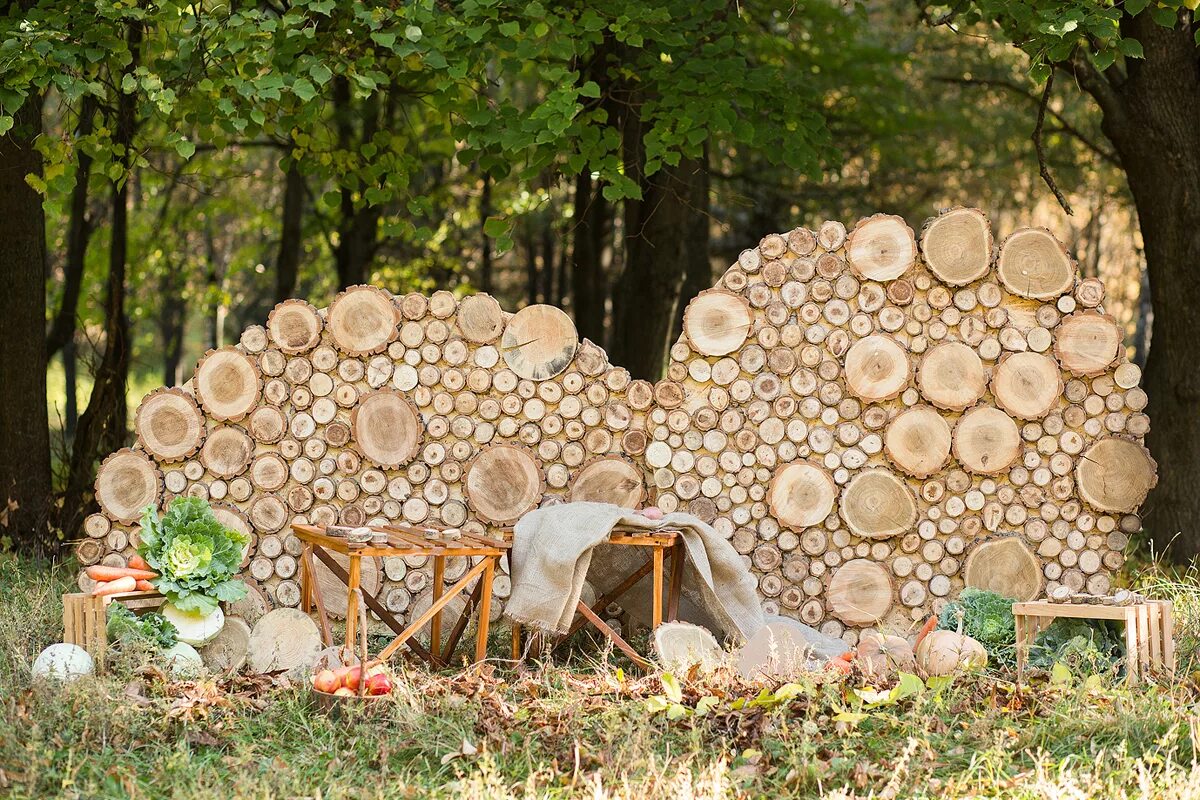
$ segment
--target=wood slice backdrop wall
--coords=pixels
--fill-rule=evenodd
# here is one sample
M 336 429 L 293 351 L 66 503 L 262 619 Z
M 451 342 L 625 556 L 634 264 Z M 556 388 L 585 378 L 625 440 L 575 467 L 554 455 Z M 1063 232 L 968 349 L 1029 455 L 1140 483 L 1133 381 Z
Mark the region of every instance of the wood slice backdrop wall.
M 1068 251 L 1046 230 L 1022 228 L 995 245 L 988 217 L 976 209 L 955 208 L 927 222 L 919 239 L 899 217 L 876 214 L 848 230 L 839 222 L 767 236 L 690 304 L 664 381 L 634 381 L 554 307 L 531 306 L 511 315 L 485 294 L 459 299 L 447 292 L 396 297 L 379 288 L 353 286 L 320 311 L 303 301 L 286 301 L 232 346 L 206 354 L 185 387 L 150 393 L 136 415 L 137 443 L 105 460 L 96 483 L 101 512 L 87 519 L 78 552 L 83 563 L 123 564 L 136 543 L 138 508 L 186 494 L 211 499 L 227 522 L 253 533 L 244 576 L 266 604 L 297 606 L 297 542 L 289 523 L 440 523 L 482 533 L 509 524 L 537 505 L 578 498 L 688 510 L 716 526 L 756 572 L 766 606 L 854 642 L 863 630 L 905 631 L 971 583 L 1030 599 L 1059 585 L 1106 592 L 1131 535 L 1141 529 L 1136 511 L 1155 481 L 1156 466 L 1141 443 L 1148 427 L 1139 369 L 1125 360 L 1120 327 L 1102 311 L 1103 287 L 1096 279 L 1081 280 Z M 428 605 L 433 571 L 423 559 L 391 559 L 368 569 L 390 609 L 408 613 Z M 510 584 L 503 575 L 496 582 L 498 615 Z M 444 580 L 452 584 L 470 565 L 448 565 Z

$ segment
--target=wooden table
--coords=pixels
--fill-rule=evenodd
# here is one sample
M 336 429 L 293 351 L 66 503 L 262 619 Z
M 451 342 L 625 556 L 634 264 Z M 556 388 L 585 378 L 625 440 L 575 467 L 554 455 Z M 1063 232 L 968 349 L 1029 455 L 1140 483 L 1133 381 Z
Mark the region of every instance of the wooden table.
M 353 648 L 356 634 L 359 592 L 365 603 L 397 636 L 376 657 L 384 661 L 405 645 L 432 666 L 444 666 L 448 664 L 472 614 L 478 606 L 479 614 L 474 657 L 477 662 L 485 657 L 495 570 L 500 558 L 509 551 L 510 542 L 462 532 L 455 538 L 446 537 L 444 529 L 391 525 L 371 528 L 387 535 L 387 543 L 351 543 L 345 537 L 329 535 L 325 526 L 295 524 L 291 527 L 304 546 L 301 556 L 301 607 L 307 614 L 316 606 L 322 637 L 326 646 L 332 646 L 332 635 L 321 595 L 316 589 L 314 556 L 322 561 L 347 587 L 346 646 Z M 433 601 L 429 609 L 405 626 L 374 596 L 361 589 L 361 560 L 365 557 L 401 557 L 428 556 L 433 558 Z M 476 582 L 443 651 L 441 647 L 442 611 L 453 598 L 463 593 L 476 577 Z M 480 561 L 447 590 L 443 584 L 446 557 L 480 557 Z M 427 622 L 432 628 L 428 651 L 416 641 L 415 635 Z M 344 569 L 330 553 L 339 553 L 349 558 L 349 570 Z
M 1015 621 L 1018 683 L 1022 680 L 1029 649 L 1039 633 L 1056 618 L 1067 618 L 1122 621 L 1125 625 L 1126 661 L 1127 681 L 1137 683 L 1140 676 L 1148 676 L 1152 671 L 1168 677 L 1174 676 L 1175 666 L 1173 615 L 1173 604 L 1169 601 L 1152 600 L 1121 606 L 1086 603 L 1069 603 L 1043 601 L 1013 603 L 1013 612 Z
M 558 646 L 589 622 L 644 670 L 651 665 L 627 641 L 602 619 L 601 615 L 607 606 L 621 597 L 649 573 L 653 574 L 652 605 L 652 623 L 655 628 L 664 621 L 663 593 L 665 577 L 664 565 L 668 552 L 671 558 L 671 571 L 665 611 L 666 622 L 676 620 L 681 591 L 686 548 L 682 536 L 675 530 L 649 530 L 617 527 L 609 536 L 608 544 L 619 546 L 650 548 L 650 553 L 647 561 L 589 606 L 580 599 L 576 607 L 580 616 L 554 646 Z M 522 659 L 521 625 L 512 623 L 512 657 L 515 662 Z

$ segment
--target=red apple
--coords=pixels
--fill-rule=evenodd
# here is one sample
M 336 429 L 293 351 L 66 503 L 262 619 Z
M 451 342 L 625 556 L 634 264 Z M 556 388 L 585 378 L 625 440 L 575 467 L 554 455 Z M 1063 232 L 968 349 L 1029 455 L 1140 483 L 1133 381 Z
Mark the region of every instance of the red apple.
M 343 677 L 342 685 L 346 688 L 352 691 L 357 691 L 362 673 L 362 668 L 358 665 L 354 665 L 347 670 Z
M 369 676 L 366 681 L 367 693 L 371 695 L 382 695 L 390 693 L 394 687 L 391 679 L 386 673 L 376 673 Z
M 312 679 L 314 688 L 321 692 L 332 693 L 341 685 L 335 672 L 331 670 L 325 669 L 316 673 Z

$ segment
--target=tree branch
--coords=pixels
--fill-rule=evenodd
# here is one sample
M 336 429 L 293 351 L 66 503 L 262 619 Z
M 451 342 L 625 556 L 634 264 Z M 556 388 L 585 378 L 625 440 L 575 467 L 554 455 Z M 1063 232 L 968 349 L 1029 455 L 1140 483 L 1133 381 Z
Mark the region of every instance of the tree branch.
M 1036 124 L 1032 136 L 1039 166 L 1039 173 L 1054 195 L 1059 204 L 1069 215 L 1073 215 L 1073 211 L 1069 203 L 1057 185 L 1049 170 L 1044 153 L 1042 136 L 1046 113 L 1053 86 L 1054 73 L 1052 71 L 1046 82 L 1039 106 Z

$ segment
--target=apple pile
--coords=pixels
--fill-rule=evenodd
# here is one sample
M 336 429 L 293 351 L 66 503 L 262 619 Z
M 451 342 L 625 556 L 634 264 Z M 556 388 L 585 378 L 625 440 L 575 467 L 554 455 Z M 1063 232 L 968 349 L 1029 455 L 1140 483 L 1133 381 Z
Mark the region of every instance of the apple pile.
M 365 688 L 365 694 L 369 696 L 379 696 L 389 694 L 393 689 L 395 683 L 383 664 L 368 662 L 365 670 L 359 665 L 346 666 L 335 669 L 321 669 L 312 676 L 312 686 L 317 691 L 338 696 L 358 696 L 361 683 Z

